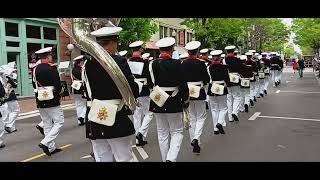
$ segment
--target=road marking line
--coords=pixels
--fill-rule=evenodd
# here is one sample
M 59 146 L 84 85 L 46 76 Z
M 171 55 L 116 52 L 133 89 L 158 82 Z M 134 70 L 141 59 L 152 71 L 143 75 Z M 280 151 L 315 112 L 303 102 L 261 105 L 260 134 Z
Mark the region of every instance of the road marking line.
M 27 118 L 39 116 L 40 114 L 38 111 L 37 113 L 25 115 L 24 116 L 20 116 L 16 119 L 18 120 L 25 119 Z M 65 110 L 72 109 L 76 107 L 74 105 L 72 106 L 66 106 L 61 109 Z
M 27 162 L 37 159 L 46 155 L 45 153 L 41 153 L 43 154 L 39 154 L 26 159 L 21 161 L 22 162 Z M 59 148 L 64 149 L 71 146 L 73 144 L 69 144 L 65 145 Z
M 287 117 L 283 117 L 269 116 L 259 116 L 257 117 L 263 118 L 278 119 L 291 119 L 295 120 L 308 121 L 316 121 L 320 122 L 320 119 L 312 119 L 298 118 Z
M 85 159 L 92 158 L 92 156 L 91 155 L 87 155 L 80 158 L 81 159 Z
M 261 113 L 262 112 L 257 112 L 253 114 L 248 120 L 255 120 Z
M 133 162 L 139 162 L 133 151 L 132 150 Z
M 280 91 L 281 90 L 277 90 L 276 93 L 279 93 Z
M 280 91 L 283 93 L 307 93 L 305 94 L 310 93 L 320 93 L 320 92 L 312 92 L 298 91 Z
M 149 157 L 143 148 L 140 147 L 136 147 L 136 149 L 137 149 L 141 156 L 144 160 L 148 158 Z

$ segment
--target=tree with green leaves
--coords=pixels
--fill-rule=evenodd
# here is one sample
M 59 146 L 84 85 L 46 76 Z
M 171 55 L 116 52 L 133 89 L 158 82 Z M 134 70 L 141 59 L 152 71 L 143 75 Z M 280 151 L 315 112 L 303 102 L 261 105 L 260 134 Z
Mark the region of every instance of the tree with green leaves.
M 123 29 L 120 33 L 120 42 L 121 44 L 119 48 L 120 50 L 128 49 L 129 44 L 135 41 L 140 40 L 147 42 L 151 37 L 154 33 L 158 31 L 158 28 L 153 18 L 122 18 L 120 22 L 119 26 L 123 28 Z M 130 51 L 129 54 L 131 53 Z
M 296 35 L 295 40 L 296 43 L 300 45 L 303 51 L 303 54 L 310 54 L 319 53 L 320 49 L 320 18 L 294 18 L 293 21 L 293 26 L 292 28 Z M 310 49 L 312 49 L 311 53 Z

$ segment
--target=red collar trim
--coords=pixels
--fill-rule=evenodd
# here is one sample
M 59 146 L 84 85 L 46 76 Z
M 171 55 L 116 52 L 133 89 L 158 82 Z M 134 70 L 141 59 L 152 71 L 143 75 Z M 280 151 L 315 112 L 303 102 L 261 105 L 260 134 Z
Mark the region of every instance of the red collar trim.
M 190 55 L 189 54 L 188 59 L 195 60 L 199 60 L 196 55 Z
M 212 64 L 221 64 L 221 61 L 219 60 L 220 61 L 214 60 L 213 59 Z
M 141 52 L 137 51 L 135 51 L 134 53 L 133 51 L 132 57 L 139 58 L 141 58 Z
M 226 57 L 237 57 L 233 54 L 227 54 Z
M 47 61 L 42 61 L 41 59 L 41 64 L 49 64 L 49 62 Z
M 161 53 L 159 57 L 163 59 L 169 59 L 173 57 L 169 54 L 167 53 Z

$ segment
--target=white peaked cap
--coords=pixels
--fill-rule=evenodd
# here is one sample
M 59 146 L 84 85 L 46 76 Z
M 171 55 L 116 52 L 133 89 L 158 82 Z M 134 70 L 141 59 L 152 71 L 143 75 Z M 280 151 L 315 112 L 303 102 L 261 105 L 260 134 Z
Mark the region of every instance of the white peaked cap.
M 208 52 L 209 50 L 206 48 L 202 49 L 201 48 L 200 53 L 202 53 L 203 54 Z
M 142 58 L 146 58 L 145 59 L 149 57 L 150 55 L 150 53 L 144 53 L 142 56 Z
M 127 51 L 125 50 L 118 52 L 120 56 L 125 56 L 127 53 Z
M 136 41 L 132 43 L 129 45 L 130 48 L 142 46 L 144 42 L 142 41 Z
M 186 58 L 190 55 L 188 53 L 184 53 L 179 56 L 180 59 Z
M 213 50 L 215 51 L 211 51 L 210 54 L 210 55 L 215 56 L 221 55 L 223 52 L 222 50 Z
M 122 30 L 122 28 L 120 27 L 103 27 L 95 31 L 91 32 L 91 36 L 92 35 L 96 37 L 105 37 L 110 36 L 119 35 L 119 34 Z
M 226 45 L 225 50 L 229 50 L 237 48 L 233 45 L 229 45 L 231 46 L 227 46 Z
M 163 38 L 157 41 L 156 44 L 157 47 L 161 48 L 173 46 L 175 43 L 175 39 L 171 37 L 165 37 L 167 38 Z
M 246 56 L 252 56 L 253 54 L 253 53 L 249 51 L 250 52 L 245 53 Z
M 198 49 L 201 45 L 202 44 L 198 41 L 192 41 L 188 43 L 187 43 L 185 47 L 187 50 L 194 50 Z
M 52 51 L 52 47 L 45 47 L 47 48 L 43 48 L 35 52 L 35 54 L 39 54 L 48 53 Z
M 246 60 L 247 58 L 247 56 L 245 55 L 241 55 L 240 58 L 240 60 Z
M 84 58 L 84 55 L 79 55 L 81 56 L 78 56 L 72 60 L 75 61 L 80 60 Z

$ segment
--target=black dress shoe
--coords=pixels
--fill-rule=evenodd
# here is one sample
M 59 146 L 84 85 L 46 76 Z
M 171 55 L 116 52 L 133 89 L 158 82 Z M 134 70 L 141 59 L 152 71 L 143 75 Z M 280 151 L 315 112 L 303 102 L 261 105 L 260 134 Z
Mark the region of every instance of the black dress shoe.
M 254 103 L 252 99 L 250 99 L 250 105 L 253 106 L 254 106 Z
M 263 93 L 260 93 L 260 96 L 263 97 L 264 97 Z
M 279 86 L 278 85 L 276 81 L 275 83 L 275 87 Z
M 196 154 L 200 153 L 201 148 L 200 147 L 198 143 L 198 141 L 199 140 L 195 139 L 193 141 L 193 153 L 198 153 Z
M 38 125 L 36 127 L 43 136 L 44 134 L 44 129 Z
M 208 102 L 206 102 L 206 110 L 210 109 L 209 108 Z
M 62 149 L 58 148 L 55 149 L 55 150 L 51 152 L 51 155 L 62 151 Z
M 80 122 L 79 126 L 83 126 L 85 123 L 84 122 L 84 118 L 78 118 L 78 119 Z
M 0 148 L 4 148 L 5 146 L 5 144 L 1 144 L 0 147 Z
M 235 121 L 239 121 L 238 117 L 234 114 L 232 114 L 232 116 L 234 120 Z
M 17 131 L 17 129 L 13 130 L 12 131 L 9 127 L 5 127 L 5 131 L 8 133 L 12 133 Z
M 38 146 L 43 150 L 46 155 L 51 156 L 51 154 L 47 146 L 44 145 L 40 143 Z
M 264 90 L 264 92 L 267 96 L 267 90 Z
M 167 160 L 165 161 L 167 162 L 171 162 L 173 161 Z
M 214 132 L 215 135 L 219 135 L 220 134 L 219 131 L 214 131 Z
M 246 103 L 245 105 L 245 112 L 249 113 L 248 112 L 249 107 Z
M 225 134 L 225 132 L 221 124 L 218 123 L 216 126 L 219 130 L 219 133 L 224 134 Z
M 135 145 L 138 146 L 145 146 L 143 145 L 147 144 L 147 142 L 143 140 L 143 135 L 139 132 L 136 137 L 136 138 L 138 141 L 139 142 Z
M 91 151 L 90 155 L 95 161 L 94 153 L 92 152 Z
M 254 102 L 257 102 L 255 95 L 254 97 Z

